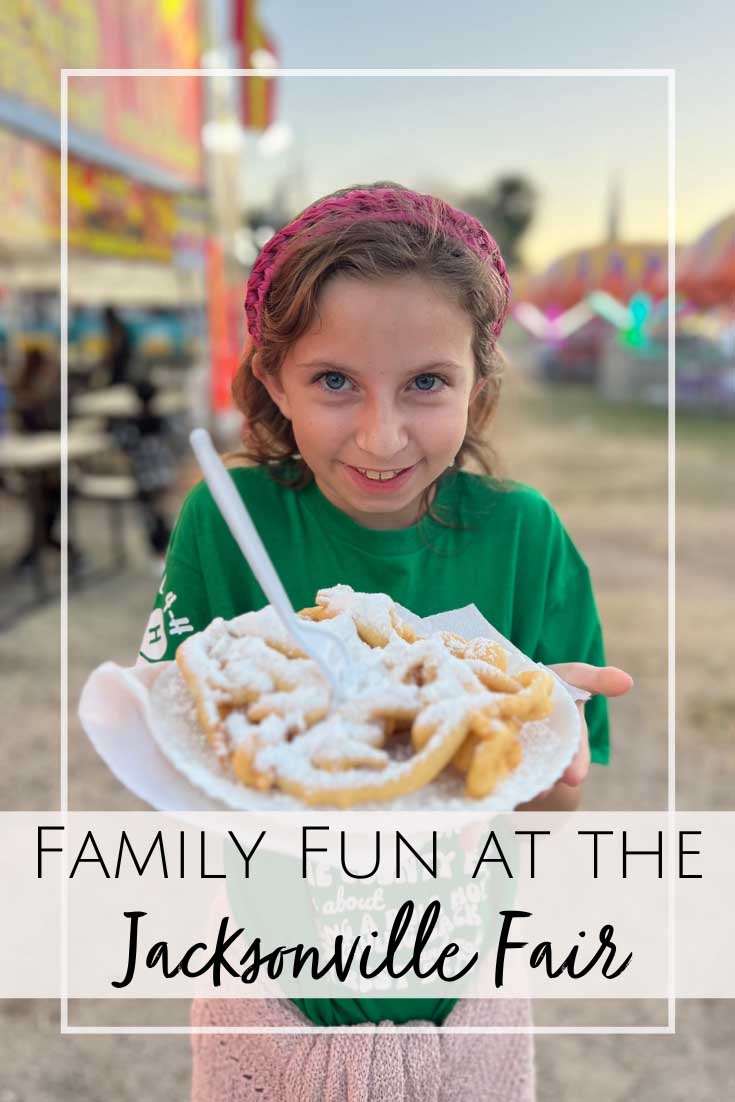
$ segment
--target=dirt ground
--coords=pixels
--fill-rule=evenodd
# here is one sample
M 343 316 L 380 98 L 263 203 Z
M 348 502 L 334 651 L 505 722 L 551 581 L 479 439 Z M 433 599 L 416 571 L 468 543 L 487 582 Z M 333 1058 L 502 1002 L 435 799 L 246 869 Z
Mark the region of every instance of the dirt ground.
M 633 673 L 635 690 L 612 706 L 614 757 L 609 768 L 595 768 L 585 790 L 588 809 L 661 809 L 667 802 L 667 446 L 665 413 L 603 406 L 585 391 L 543 388 L 511 374 L 495 434 L 508 473 L 541 489 L 552 501 L 591 568 L 604 627 L 609 661 Z M 735 449 L 731 422 L 681 418 L 678 423 L 676 785 L 677 806 L 683 810 L 730 809 L 735 785 L 735 741 L 732 737 L 734 636 L 728 603 L 735 532 L 733 465 Z M 538 1102 L 612 1102 L 632 1098 L 661 1102 L 718 1102 L 735 1090 L 735 1062 L 732 1051 L 735 1008 L 732 1002 L 679 1002 L 676 1036 L 541 1036 L 537 1038 Z M 189 1041 L 185 1036 L 59 1036 L 57 1003 L 20 1001 L 0 1003 L 3 1041 L 0 1102 L 136 1102 L 143 1097 L 182 1102 L 188 1097 Z M 157 583 L 147 562 L 137 519 L 132 508 L 128 515 L 130 566 L 73 593 L 69 610 L 69 796 L 71 808 L 124 809 L 138 806 L 95 756 L 74 716 L 79 692 L 88 672 L 103 659 L 132 663 Z M 0 664 L 4 672 L 3 727 L 4 768 L 0 773 L 0 806 L 8 810 L 54 808 L 59 801 L 59 609 L 51 603 L 0 635 Z M 652 1023 L 661 1020 L 661 1005 L 540 1004 L 534 1010 L 538 1024 Z M 113 1002 L 71 1006 L 70 1022 L 177 1023 L 185 1019 L 184 1005 L 143 1002 L 129 1005 Z M 81 543 L 98 562 L 108 554 L 105 516 L 91 507 L 80 517 Z M 21 538 L 22 503 L 4 501 L 0 562 L 7 565 Z M 10 594 L 6 576 L 0 611 L 22 595 L 17 584 Z

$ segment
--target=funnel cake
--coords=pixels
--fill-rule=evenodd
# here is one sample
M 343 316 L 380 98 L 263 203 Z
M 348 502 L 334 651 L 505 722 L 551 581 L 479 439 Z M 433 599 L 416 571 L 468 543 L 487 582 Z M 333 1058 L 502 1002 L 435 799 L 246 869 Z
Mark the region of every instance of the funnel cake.
M 512 677 L 506 670 L 507 656 L 502 646 L 486 638 L 466 640 L 448 631 L 421 637 L 399 617 L 391 599 L 384 594 L 358 594 L 345 584 L 318 591 L 315 606 L 298 614 L 340 635 L 357 673 L 347 700 L 331 703 L 329 687 L 315 662 L 297 647 L 270 606 L 227 621 L 218 619 L 180 645 L 175 659 L 196 703 L 198 719 L 223 767 L 244 784 L 260 790 L 280 789 L 311 805 L 330 805 L 346 808 L 368 801 L 387 801 L 425 786 L 448 766 L 464 773 L 466 796 L 486 797 L 501 778 L 516 768 L 521 759 L 520 729 L 526 721 L 543 719 L 551 713 L 552 676 L 543 670 L 526 670 Z

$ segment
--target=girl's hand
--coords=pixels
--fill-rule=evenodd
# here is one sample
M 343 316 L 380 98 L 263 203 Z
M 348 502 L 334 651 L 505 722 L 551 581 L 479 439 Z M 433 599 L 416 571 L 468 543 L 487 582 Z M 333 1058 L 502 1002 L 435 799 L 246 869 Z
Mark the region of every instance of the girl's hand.
M 612 666 L 598 667 L 585 663 L 560 663 L 548 667 L 553 670 L 568 683 L 580 689 L 586 690 L 595 695 L 603 695 L 607 697 L 621 696 L 628 692 L 634 683 L 632 677 L 624 671 Z M 580 713 L 581 727 L 580 745 L 575 756 L 560 779 L 561 783 L 574 787 L 581 785 L 587 776 L 590 764 L 589 736 L 584 711 L 584 702 L 580 701 L 576 703 Z

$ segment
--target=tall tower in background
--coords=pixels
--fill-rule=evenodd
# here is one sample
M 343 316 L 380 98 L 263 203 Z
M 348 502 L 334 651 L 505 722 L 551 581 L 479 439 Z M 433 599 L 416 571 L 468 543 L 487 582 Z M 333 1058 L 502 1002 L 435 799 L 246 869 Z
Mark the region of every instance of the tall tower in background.
M 620 238 L 621 192 L 619 173 L 615 173 L 611 178 L 608 191 L 607 219 L 607 227 L 606 239 L 608 243 L 617 242 Z

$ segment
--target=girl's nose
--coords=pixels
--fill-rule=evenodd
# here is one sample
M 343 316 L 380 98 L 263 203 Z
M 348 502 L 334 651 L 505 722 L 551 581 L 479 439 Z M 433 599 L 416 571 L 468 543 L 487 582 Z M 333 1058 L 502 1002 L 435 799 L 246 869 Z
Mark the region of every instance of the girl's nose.
M 387 462 L 397 458 L 405 448 L 408 440 L 408 435 L 400 413 L 392 404 L 376 402 L 364 402 L 359 414 L 355 438 L 357 446 L 365 456 L 374 457 L 376 461 Z

